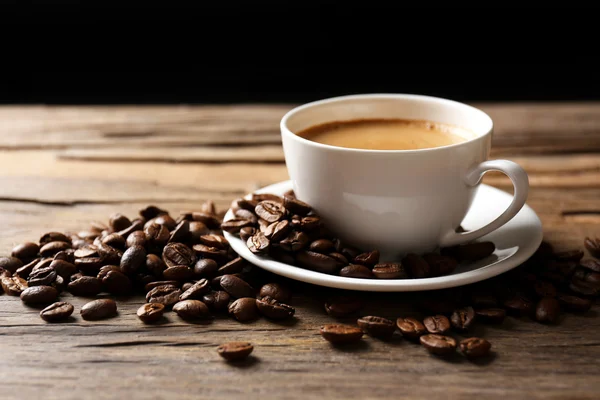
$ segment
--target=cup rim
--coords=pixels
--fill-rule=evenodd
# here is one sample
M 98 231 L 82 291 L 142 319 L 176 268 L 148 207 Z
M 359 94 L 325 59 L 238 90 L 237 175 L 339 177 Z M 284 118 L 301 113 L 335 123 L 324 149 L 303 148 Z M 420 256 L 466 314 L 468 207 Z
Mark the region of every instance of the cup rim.
M 443 151 L 483 140 L 492 133 L 494 126 L 492 118 L 486 113 L 480 109 L 470 105 L 453 100 L 432 96 L 414 94 L 392 93 L 373 93 L 369 94 L 359 94 L 339 96 L 327 98 L 303 104 L 288 111 L 282 118 L 280 122 L 280 129 L 282 134 L 299 141 L 304 144 L 318 148 L 342 152 L 349 152 L 373 154 L 410 154 L 430 152 Z M 293 115 L 306 109 L 330 103 L 355 99 L 416 99 L 434 101 L 467 108 L 482 115 L 489 123 L 489 128 L 485 134 L 478 135 L 471 139 L 458 143 L 444 146 L 420 149 L 402 150 L 382 150 L 350 148 L 324 144 L 312 141 L 297 135 L 290 130 L 287 126 L 287 122 Z

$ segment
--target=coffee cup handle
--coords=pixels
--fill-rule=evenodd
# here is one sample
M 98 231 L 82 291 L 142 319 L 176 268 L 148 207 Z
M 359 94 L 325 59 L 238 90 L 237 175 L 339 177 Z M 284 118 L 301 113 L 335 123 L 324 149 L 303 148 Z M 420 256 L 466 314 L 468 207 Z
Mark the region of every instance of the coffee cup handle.
M 467 185 L 474 186 L 478 184 L 486 172 L 491 171 L 499 171 L 505 174 L 511 179 L 514 189 L 514 196 L 512 201 L 508 208 L 497 218 L 493 221 L 485 226 L 476 230 L 463 233 L 451 232 L 442 238 L 440 242 L 440 247 L 447 247 L 467 243 L 487 234 L 497 229 L 508 222 L 519 212 L 526 202 L 529 186 L 528 176 L 524 169 L 514 162 L 506 160 L 491 160 L 483 162 L 469 171 L 466 176 L 465 181 Z

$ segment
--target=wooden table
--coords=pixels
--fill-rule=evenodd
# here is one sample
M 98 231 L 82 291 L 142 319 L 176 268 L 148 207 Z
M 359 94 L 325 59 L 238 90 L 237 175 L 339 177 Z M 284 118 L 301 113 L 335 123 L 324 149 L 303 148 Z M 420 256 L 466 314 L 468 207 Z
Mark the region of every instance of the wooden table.
M 0 296 L 0 373 L 3 399 L 54 398 L 68 399 L 97 398 L 141 399 L 170 398 L 394 398 L 408 396 L 426 398 L 476 397 L 483 398 L 598 398 L 600 394 L 600 306 L 582 316 L 567 315 L 559 326 L 541 325 L 528 320 L 508 318 L 501 327 L 478 327 L 475 334 L 482 334 L 494 344 L 495 357 L 486 363 L 472 363 L 459 356 L 448 362 L 428 355 L 421 347 L 402 340 L 386 343 L 366 337 L 363 346 L 345 351 L 331 348 L 318 334 L 319 325 L 333 321 L 322 309 L 322 290 L 308 285 L 294 285 L 296 292 L 293 301 L 298 317 L 294 324 L 277 324 L 263 319 L 246 325 L 223 317 L 210 324 L 186 324 L 171 313 L 166 324 L 145 327 L 134 315 L 143 298 L 133 298 L 119 303 L 120 317 L 100 322 L 84 322 L 77 313 L 84 300 L 72 297 L 77 317 L 72 323 L 47 325 L 37 316 L 38 310 L 23 306 L 18 297 Z M 152 202 L 175 213 L 196 208 L 203 200 L 212 199 L 224 210 L 231 200 L 257 188 L 287 178 L 279 136 L 278 121 L 291 105 L 266 106 L 150 107 L 2 107 L 0 115 L 0 254 L 8 254 L 15 243 L 36 239 L 49 230 L 80 230 L 92 220 L 105 220 L 117 210 L 133 217 L 142 206 Z M 480 104 L 496 121 L 493 156 L 508 158 L 520 163 L 530 174 L 531 190 L 528 202 L 543 220 L 545 237 L 558 248 L 581 247 L 585 235 L 600 235 L 600 104 Z M 255 343 L 255 357 L 238 367 L 224 363 L 215 353 L 216 345 L 229 340 L 246 340 Z M 402 294 L 373 295 L 364 312 L 393 317 L 404 313 Z M 489 175 L 485 181 L 510 192 L 510 182 L 501 175 Z

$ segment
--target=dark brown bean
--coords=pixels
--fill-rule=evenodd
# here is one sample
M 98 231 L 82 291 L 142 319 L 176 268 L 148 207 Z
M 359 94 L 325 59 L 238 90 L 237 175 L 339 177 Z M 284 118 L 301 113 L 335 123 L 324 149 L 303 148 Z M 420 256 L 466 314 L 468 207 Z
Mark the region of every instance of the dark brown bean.
M 324 339 L 334 344 L 349 344 L 356 343 L 362 339 L 363 332 L 360 328 L 353 326 L 338 324 L 328 324 L 320 327 L 320 333 Z
M 586 237 L 584 244 L 586 248 L 590 253 L 593 257 L 600 259 L 600 239 L 599 237 L 593 238 Z M 600 272 L 600 271 L 596 271 L 596 272 Z
M 54 260 L 60 260 L 65 261 L 69 263 L 74 264 L 75 258 L 74 254 L 76 250 L 76 249 L 71 248 L 73 249 L 68 249 L 57 253 L 54 257 Z
M 556 323 L 560 312 L 560 306 L 558 300 L 552 297 L 545 297 L 538 302 L 536 309 L 535 317 L 538 322 L 549 323 Z
M 186 281 L 190 279 L 194 276 L 194 271 L 189 267 L 185 265 L 175 265 L 168 268 L 163 271 L 163 278 L 166 280 L 173 280 L 177 281 L 182 282 Z
M 272 222 L 267 228 L 264 233 L 267 238 L 272 242 L 278 242 L 283 239 L 285 239 L 291 230 L 291 226 L 288 220 L 281 220 L 283 221 Z
M 600 292 L 600 285 L 592 283 L 589 283 L 580 279 L 573 278 L 569 285 L 569 289 L 573 292 L 580 295 L 585 296 L 597 296 Z
M 125 216 L 121 214 L 117 213 L 112 215 L 109 220 L 109 225 L 113 232 L 117 232 L 123 230 L 127 228 L 132 224 L 130 220 Z
M 295 222 L 293 218 L 291 222 L 292 226 L 302 231 L 307 232 L 313 231 L 321 226 L 321 221 L 320 217 L 314 216 L 307 216 L 300 219 Z
M 161 214 L 153 219 L 153 223 L 154 223 L 165 226 L 169 231 L 174 230 L 177 224 L 175 220 L 168 214 Z
M 247 264 L 245 260 L 241 257 L 237 257 L 219 268 L 218 269 L 216 275 L 222 275 L 240 273 L 244 268 Z
M 343 277 L 356 278 L 370 279 L 375 277 L 369 268 L 361 265 L 355 264 L 350 264 L 346 266 L 339 271 L 339 275 Z
M 337 273 L 339 269 L 341 269 L 336 259 L 333 258 L 326 255 L 310 251 L 300 251 L 296 256 L 296 260 L 299 265 L 304 268 L 323 273 L 329 274 L 333 274 Z
M 207 279 L 202 279 L 195 283 L 189 288 L 182 293 L 179 298 L 181 301 L 191 299 L 196 299 L 201 300 L 203 295 L 210 291 L 210 284 Z
M 429 277 L 431 274 L 430 267 L 423 257 L 413 253 L 408 253 L 402 260 L 402 264 L 407 270 L 410 276 L 410 277 L 418 279 L 425 278 Z
M 184 220 L 177 224 L 175 228 L 170 232 L 170 236 L 168 241 L 169 243 L 176 242 L 187 242 L 191 236 L 190 229 L 190 221 Z
M 459 346 L 462 353 L 466 356 L 470 358 L 483 357 L 488 355 L 490 351 L 491 347 L 491 343 L 485 339 L 473 337 L 461 341 Z
M 30 262 L 28 264 L 24 265 L 16 270 L 15 274 L 24 279 L 27 279 L 29 275 L 33 270 L 33 268 L 41 262 L 41 258 L 38 258 L 34 259 Z M 4 270 L 8 273 L 10 273 L 8 271 Z M 73 268 L 75 268 L 74 265 Z
M 252 227 L 257 223 L 252 220 L 248 219 L 234 218 L 223 222 L 221 225 L 221 229 L 232 234 L 238 233 L 244 228 L 248 228 Z
M 149 226 L 145 227 L 144 231 L 146 238 L 146 247 L 150 250 L 157 251 L 163 247 L 168 242 L 170 235 L 169 230 L 165 226 L 154 223 L 151 223 Z
M 50 242 L 44 245 L 40 249 L 40 255 L 43 257 L 52 257 L 57 253 L 71 248 L 71 244 L 69 240 L 69 242 L 57 241 L 53 241 L 55 242 Z
M 262 232 L 258 232 L 247 240 L 246 244 L 248 248 L 252 253 L 259 254 L 263 254 L 267 253 L 270 245 L 270 242 Z
M 223 358 L 228 361 L 236 361 L 245 359 L 252 353 L 253 349 L 252 343 L 244 342 L 228 342 L 220 345 L 217 349 L 217 353 Z
M 44 320 L 48 322 L 58 322 L 63 321 L 67 319 L 73 314 L 74 308 L 70 303 L 64 302 L 55 302 L 47 307 L 40 311 L 40 317 Z
M 308 215 L 312 210 L 311 206 L 291 196 L 284 196 L 283 203 L 284 207 L 292 213 L 297 215 L 304 216 Z
M 239 230 L 240 239 L 244 242 L 247 242 L 248 239 L 256 233 L 256 228 L 252 227 L 245 227 Z
M 126 295 L 132 293 L 132 284 L 130 278 L 124 274 L 120 271 L 119 267 L 115 266 L 105 266 L 101 268 L 99 273 L 97 277 L 101 282 L 103 287 L 106 292 L 116 295 Z
M 427 333 L 426 329 L 422 322 L 416 319 L 411 317 L 405 318 L 397 318 L 396 324 L 403 336 L 404 337 L 410 340 L 417 340 L 421 336 Z
M 534 290 L 537 295 L 538 296 L 542 298 L 545 297 L 555 297 L 557 292 L 555 287 L 552 283 L 544 281 L 539 280 L 535 282 L 534 286 Z
M 162 281 L 154 281 L 146 283 L 144 287 L 145 291 L 148 292 L 157 287 L 162 286 L 168 285 L 169 286 L 174 286 L 179 287 L 180 282 L 177 281 L 169 280 L 164 280 Z
M 95 277 L 87 276 L 83 276 L 76 279 L 68 284 L 68 291 L 72 294 L 76 296 L 87 297 L 91 297 L 95 296 L 102 291 L 102 282 Z
M 295 252 L 299 251 L 303 249 L 307 246 L 309 242 L 309 238 L 306 234 L 302 232 L 293 231 L 288 234 L 288 236 L 279 242 L 279 246 L 284 250 L 290 252 Z
M 252 196 L 252 200 L 255 201 L 259 202 L 269 200 L 267 201 L 272 201 L 278 203 L 283 203 L 283 199 L 279 196 L 271 193 L 253 193 Z
M 584 312 L 589 310 L 592 306 L 592 302 L 590 299 L 582 298 L 575 296 L 570 295 L 563 293 L 558 293 L 557 298 L 561 306 L 566 309 L 571 311 L 578 312 Z
M 112 233 L 107 236 L 103 239 L 102 238 L 102 243 L 113 248 L 117 249 L 124 250 L 126 246 L 126 240 L 120 234 L 116 233 Z
M 255 212 L 244 209 L 239 209 L 234 212 L 234 214 L 236 218 L 234 219 L 246 220 L 251 221 L 255 225 L 258 221 L 258 217 L 253 213 Z
M 295 312 L 294 308 L 275 299 L 268 296 L 266 296 L 256 300 L 257 309 L 260 313 L 268 318 L 277 320 L 290 318 L 294 316 Z
M 228 310 L 229 314 L 239 321 L 244 322 L 254 320 L 259 317 L 258 310 L 256 304 L 256 300 L 253 298 L 247 297 L 245 298 L 239 298 L 229 305 Z
M 130 235 L 134 232 L 140 231 L 143 232 L 144 228 L 144 222 L 146 222 L 139 219 L 135 219 L 131 221 L 132 223 L 129 227 L 123 230 L 116 232 L 117 233 L 124 238 L 128 239 Z M 141 246 L 140 242 L 135 244 L 140 244 Z
M 81 308 L 80 314 L 84 320 L 98 320 L 105 319 L 113 317 L 117 315 L 117 305 L 115 301 L 111 299 L 98 299 L 87 303 Z
M 379 262 L 380 254 L 378 250 L 373 250 L 375 251 L 372 251 L 360 254 L 354 258 L 353 263 L 363 265 L 369 267 L 373 267 Z
M 216 274 L 219 267 L 216 261 L 206 258 L 204 258 L 197 261 L 194 268 L 194 273 L 196 277 L 201 278 L 209 278 Z
M 210 312 L 208 308 L 202 301 L 196 300 L 184 300 L 180 301 L 173 306 L 173 311 L 181 318 L 187 320 L 203 319 L 210 317 Z
M 270 223 L 278 221 L 284 218 L 286 214 L 286 210 L 282 203 L 270 200 L 265 200 L 258 203 L 254 210 L 257 216 Z
M 162 277 L 163 272 L 166 268 L 166 266 L 160 257 L 154 254 L 147 254 L 145 261 L 145 267 L 153 276 L 158 277 Z
M 62 242 L 71 243 L 71 239 L 69 237 L 62 233 L 56 232 L 48 232 L 41 237 L 39 241 L 40 246 L 43 246 L 51 242 Z
M 167 214 L 168 212 L 157 207 L 153 205 L 149 205 L 139 211 L 140 216 L 146 220 L 149 220 L 163 214 Z
M 220 286 L 233 297 L 235 298 L 254 297 L 255 293 L 254 289 L 247 283 L 243 280 L 233 275 L 222 275 L 220 282 Z
M 77 272 L 77 269 L 74 264 L 63 260 L 54 259 L 49 266 L 56 271 L 57 274 L 67 280 L 71 277 L 70 276 Z
M 164 314 L 165 306 L 160 303 L 147 303 L 138 308 L 137 313 L 138 318 L 144 323 L 148 324 L 156 322 L 162 318 Z
M 476 317 L 478 321 L 487 323 L 498 324 L 502 323 L 506 315 L 506 311 L 504 309 L 496 308 L 490 308 L 486 309 L 482 309 L 476 310 Z
M 334 317 L 343 317 L 352 314 L 356 312 L 361 308 L 363 304 L 361 300 L 357 298 L 345 296 L 340 296 L 330 299 L 325 302 L 324 306 L 327 313 L 328 314 Z
M 134 245 L 126 250 L 123 254 L 120 264 L 120 268 L 123 273 L 127 275 L 132 275 L 138 271 L 145 264 L 146 260 L 146 251 L 144 247 L 138 245 Z
M 587 269 L 583 268 L 577 268 L 573 276 L 574 279 L 577 279 L 590 284 L 594 284 L 596 285 L 600 284 L 600 273 L 591 271 Z
M 20 297 L 23 302 L 27 304 L 48 304 L 54 302 L 58 296 L 58 291 L 54 287 L 48 286 L 35 286 L 27 288 L 21 292 Z
M 588 269 L 588 270 L 593 272 L 600 273 L 600 261 L 592 259 L 588 259 L 584 260 L 581 260 L 580 263 L 581 267 Z
M 40 248 L 38 244 L 30 242 L 26 242 L 16 246 L 12 249 L 11 256 L 19 259 L 23 262 L 26 263 L 36 258 L 39 252 Z
M 465 331 L 471 328 L 476 318 L 474 309 L 471 307 L 467 307 L 459 309 L 454 311 L 450 319 L 452 325 L 456 330 L 461 331 Z
M 7 295 L 18 296 L 28 287 L 27 281 L 17 276 L 6 276 L 4 275 L 0 277 L 1 287 Z
M 315 252 L 323 254 L 327 254 L 333 252 L 335 249 L 334 243 L 330 240 L 326 239 L 319 239 L 312 242 L 309 247 L 309 250 Z
M 177 286 L 169 285 L 161 285 L 163 286 L 158 286 L 150 290 L 146 295 L 146 301 L 149 303 L 161 303 L 167 307 L 171 307 L 179 301 L 179 297 L 181 294 L 181 290 Z
M 212 234 L 208 234 L 200 236 L 200 243 L 201 243 L 209 247 L 214 247 L 219 249 L 226 250 L 229 248 L 229 244 L 226 239 L 222 235 Z
M 217 311 L 222 310 L 226 310 L 229 304 L 230 296 L 227 292 L 223 291 L 214 291 L 204 295 L 201 300 L 211 309 Z
M 504 302 L 504 306 L 506 310 L 510 313 L 517 315 L 526 315 L 531 313 L 534 307 L 534 305 L 530 299 L 525 296 L 521 294 L 517 294 L 512 297 L 508 299 Z
M 408 276 L 403 266 L 399 263 L 386 263 L 384 264 L 376 264 L 372 271 L 373 275 L 378 279 L 407 279 Z
M 56 279 L 57 274 L 55 270 L 51 267 L 52 259 L 43 260 L 34 267 L 28 277 L 28 286 L 38 286 L 43 285 L 50 286 Z
M 192 216 L 193 221 L 201 222 L 206 225 L 209 229 L 216 229 L 220 227 L 221 223 L 221 221 L 214 215 L 209 214 L 200 212 L 194 212 L 193 211 Z
M 420 342 L 430 353 L 438 355 L 448 355 L 454 353 L 457 345 L 455 339 L 451 337 L 442 335 L 434 334 L 428 334 L 420 337 Z
M 288 288 L 278 283 L 269 283 L 262 286 L 259 292 L 259 297 L 264 297 L 268 296 L 280 302 L 286 303 L 291 300 L 291 293 Z
M 181 265 L 188 266 L 192 265 L 195 261 L 195 255 L 192 249 L 181 243 L 170 243 L 165 246 L 162 254 L 162 258 L 165 263 L 167 267 L 171 267 Z
M 11 274 L 16 272 L 16 270 L 23 266 L 23 262 L 19 259 L 15 257 L 0 257 L 0 268 L 1 268 L 10 272 Z
M 442 315 L 437 315 L 433 316 L 429 316 L 424 319 L 423 323 L 428 332 L 432 334 L 443 334 L 449 331 L 451 326 L 450 322 L 446 316 Z
M 431 276 L 442 276 L 447 275 L 453 272 L 458 265 L 458 262 L 453 258 L 448 256 L 440 255 L 432 253 L 424 254 L 423 257 L 430 267 Z
M 365 316 L 357 320 L 357 324 L 362 331 L 370 336 L 378 338 L 387 339 L 391 337 L 395 330 L 396 326 L 393 321 L 388 319 L 376 316 Z
M 218 262 L 219 261 L 224 261 L 227 257 L 227 251 L 212 247 L 206 246 L 202 244 L 197 244 L 193 246 L 193 249 L 197 254 L 199 258 L 206 258 L 213 259 Z

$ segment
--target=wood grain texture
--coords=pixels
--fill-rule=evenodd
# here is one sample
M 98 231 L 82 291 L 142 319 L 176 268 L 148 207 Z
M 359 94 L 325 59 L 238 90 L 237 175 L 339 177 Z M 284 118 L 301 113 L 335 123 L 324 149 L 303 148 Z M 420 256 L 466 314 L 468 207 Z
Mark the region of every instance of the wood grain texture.
M 18 298 L 0 295 L 0 376 L 4 382 L 1 399 L 57 398 L 64 399 L 110 398 L 117 399 L 180 398 L 474 398 L 598 398 L 600 387 L 597 371 L 600 361 L 600 306 L 583 315 L 566 315 L 558 326 L 541 325 L 525 319 L 509 318 L 499 327 L 478 326 L 474 332 L 492 341 L 495 357 L 483 363 L 470 362 L 459 356 L 447 361 L 428 355 L 421 347 L 399 338 L 388 343 L 368 338 L 356 349 L 334 349 L 318 335 L 318 326 L 334 321 L 322 309 L 322 300 L 330 291 L 291 281 L 297 320 L 286 325 L 263 320 L 243 325 L 220 315 L 210 323 L 188 324 L 170 312 L 164 324 L 145 326 L 134 315 L 143 298 L 119 299 L 119 318 L 96 322 L 83 321 L 78 313 L 85 300 L 63 296 L 75 305 L 74 319 L 65 324 L 47 324 L 37 316 L 39 309 L 24 306 Z M 2 107 L 0 115 L 0 254 L 7 254 L 16 243 L 36 239 L 49 230 L 78 231 L 92 220 L 105 220 L 117 210 L 133 217 L 140 207 L 152 202 L 175 213 L 196 209 L 203 200 L 213 199 L 223 211 L 235 197 L 287 178 L 278 131 L 279 119 L 292 105 L 254 106 L 194 107 Z M 529 172 L 532 187 L 528 202 L 542 218 L 545 236 L 558 250 L 581 246 L 584 236 L 600 236 L 600 104 L 480 104 L 493 117 L 496 127 L 493 156 L 513 159 Z M 369 294 L 363 312 L 393 318 L 411 313 L 411 294 Z M 250 361 L 234 366 L 223 362 L 215 352 L 219 343 L 232 340 L 252 341 L 256 348 Z M 500 174 L 487 174 L 485 182 L 510 191 L 510 182 Z

